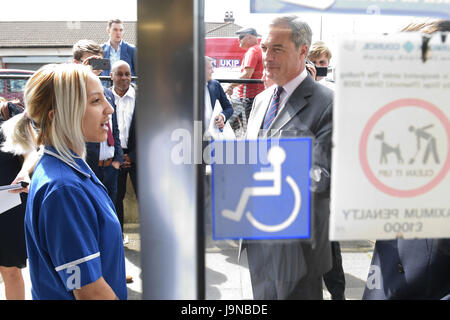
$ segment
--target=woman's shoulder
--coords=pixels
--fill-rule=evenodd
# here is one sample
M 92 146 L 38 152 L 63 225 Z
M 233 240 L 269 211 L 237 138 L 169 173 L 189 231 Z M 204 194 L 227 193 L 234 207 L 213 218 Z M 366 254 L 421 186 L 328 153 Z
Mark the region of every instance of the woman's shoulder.
M 44 155 L 43 156 L 37 165 L 34 172 L 33 177 L 38 183 L 37 183 L 36 187 L 45 189 L 47 193 L 61 188 L 69 188 L 74 187 L 82 189 L 84 184 L 82 179 L 76 170 L 66 164 L 60 160 L 52 156 Z

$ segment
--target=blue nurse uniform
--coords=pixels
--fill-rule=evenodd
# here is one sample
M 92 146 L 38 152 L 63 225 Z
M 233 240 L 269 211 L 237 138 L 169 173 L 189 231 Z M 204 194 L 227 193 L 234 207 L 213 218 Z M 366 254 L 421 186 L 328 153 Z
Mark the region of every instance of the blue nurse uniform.
M 53 147 L 46 147 L 43 155 L 36 167 L 31 182 L 25 217 L 25 231 L 33 299 L 74 299 L 73 290 L 82 287 L 103 277 L 119 299 L 127 299 L 127 295 L 124 252 L 121 228 L 110 199 L 105 188 L 82 159 L 74 157 L 75 165 L 65 161 Z

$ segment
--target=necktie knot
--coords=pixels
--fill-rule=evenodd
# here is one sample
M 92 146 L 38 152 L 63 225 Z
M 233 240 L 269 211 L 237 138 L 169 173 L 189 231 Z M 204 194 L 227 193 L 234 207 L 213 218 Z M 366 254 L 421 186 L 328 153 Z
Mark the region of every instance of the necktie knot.
M 274 93 L 274 96 L 277 96 L 278 98 L 279 99 L 281 95 L 281 94 L 283 91 L 283 87 L 281 86 L 277 86 Z

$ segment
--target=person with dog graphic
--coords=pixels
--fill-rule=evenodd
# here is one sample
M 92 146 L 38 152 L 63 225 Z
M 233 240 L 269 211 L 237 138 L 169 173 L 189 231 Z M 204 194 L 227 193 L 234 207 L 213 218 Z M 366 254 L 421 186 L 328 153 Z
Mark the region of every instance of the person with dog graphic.
M 412 124 L 409 128 L 409 131 L 415 134 L 417 139 L 417 150 L 413 158 L 410 159 L 410 164 L 414 163 L 415 160 L 421 148 L 421 139 L 424 139 L 426 142 L 426 146 L 422 163 L 426 164 L 431 153 L 432 153 L 435 163 L 438 164 L 440 163 L 439 156 L 437 152 L 436 143 L 436 138 L 425 130 L 429 129 L 435 125 L 431 124 L 420 128 L 415 128 Z

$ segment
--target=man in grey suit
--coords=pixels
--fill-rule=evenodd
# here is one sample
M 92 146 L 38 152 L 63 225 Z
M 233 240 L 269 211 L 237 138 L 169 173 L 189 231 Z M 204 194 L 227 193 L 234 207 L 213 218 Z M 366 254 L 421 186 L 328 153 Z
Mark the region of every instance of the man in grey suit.
M 322 288 L 322 275 L 331 269 L 331 250 L 328 236 L 330 172 L 333 94 L 331 90 L 317 83 L 305 70 L 305 61 L 311 42 L 312 33 L 310 27 L 296 16 L 277 17 L 270 25 L 269 33 L 261 42 L 264 64 L 267 75 L 275 84 L 256 96 L 249 119 L 246 135 L 247 139 L 301 136 L 313 137 L 311 179 L 313 229 L 311 242 L 295 240 L 259 241 L 246 241 L 246 246 L 254 299 L 323 299 Z

